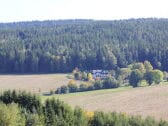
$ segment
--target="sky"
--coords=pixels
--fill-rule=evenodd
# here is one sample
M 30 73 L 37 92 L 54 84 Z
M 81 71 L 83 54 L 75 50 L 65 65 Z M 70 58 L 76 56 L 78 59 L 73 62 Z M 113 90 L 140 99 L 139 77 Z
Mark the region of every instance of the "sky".
M 14 22 L 23 21 L 44 20 L 50 20 L 71 19 L 85 19 L 106 20 L 116 20 L 134 18 L 168 18 L 168 0 L 0 0 L 0 22 Z

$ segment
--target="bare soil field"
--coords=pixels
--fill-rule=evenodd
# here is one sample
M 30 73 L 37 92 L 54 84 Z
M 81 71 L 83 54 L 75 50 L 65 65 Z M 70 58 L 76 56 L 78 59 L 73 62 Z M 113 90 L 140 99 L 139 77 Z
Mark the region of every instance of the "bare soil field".
M 79 106 L 89 111 L 102 110 L 108 112 L 116 111 L 119 112 L 125 112 L 126 114 L 133 115 L 141 115 L 142 117 L 151 116 L 157 119 L 161 119 L 168 120 L 168 84 L 160 84 L 162 85 L 148 86 L 150 87 L 132 88 L 128 88 L 124 89 L 124 88 L 105 90 L 99 91 L 86 92 L 70 94 L 60 95 L 55 95 L 52 97 L 58 98 L 64 101 L 74 107 L 75 106 Z M 45 96 L 44 99 L 46 98 Z
M 67 85 L 69 81 L 68 77 L 67 79 L 67 74 L 35 74 L 33 75 L 0 75 L 0 91 L 3 91 L 9 89 L 24 90 L 36 93 L 41 92 L 47 92 L 51 90 L 54 90 L 62 85 Z

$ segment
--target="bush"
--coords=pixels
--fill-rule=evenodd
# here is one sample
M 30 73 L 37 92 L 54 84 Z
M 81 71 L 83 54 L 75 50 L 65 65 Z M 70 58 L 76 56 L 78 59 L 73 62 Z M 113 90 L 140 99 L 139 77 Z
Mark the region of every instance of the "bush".
M 75 107 L 74 112 L 74 126 L 88 126 L 89 124 L 87 123 L 89 123 L 86 115 L 84 111 L 84 110 L 79 107 Z
M 52 88 L 50 91 L 50 95 L 53 95 L 54 94 L 54 90 Z
M 74 72 L 74 78 L 77 80 L 81 80 L 82 78 L 82 76 L 80 72 L 76 72 L 75 74 Z
M 68 84 L 69 92 L 77 92 L 78 90 L 78 85 L 77 87 L 76 83 L 70 83 Z
M 88 81 L 92 81 L 93 79 L 93 77 L 91 73 L 88 73 L 87 78 Z
M 26 114 L 26 126 L 44 126 L 44 122 L 43 118 L 39 118 L 41 117 L 37 114 L 33 114 L 30 113 Z
M 95 90 L 94 86 L 95 85 L 92 84 L 88 85 L 87 91 Z
M 103 88 L 103 82 L 100 80 L 99 80 L 95 82 L 94 85 L 95 90 L 98 90 Z
M 163 76 L 164 78 L 163 72 L 159 70 L 153 70 L 148 72 L 145 74 L 145 78 L 148 82 L 150 86 L 152 83 L 156 83 L 157 84 L 161 82 L 162 80 L 163 82 Z
M 87 91 L 88 89 L 88 84 L 84 83 L 82 83 L 81 85 L 80 83 L 79 91 L 84 92 L 82 91 Z
M 84 72 L 82 74 L 82 80 L 87 81 L 87 74 L 88 73 Z
M 61 86 L 60 91 L 60 93 L 69 93 L 69 88 L 66 86 Z
M 142 87 L 147 86 L 149 85 L 147 81 L 146 80 L 142 80 L 138 82 L 138 87 Z
M 0 126 L 24 126 L 25 124 L 25 120 L 24 116 L 21 115 L 21 112 L 17 104 L 12 104 L 6 105 L 2 103 L 0 103 Z
M 143 74 L 140 70 L 136 69 L 132 71 L 130 76 L 129 81 L 130 85 L 134 86 L 132 87 L 137 87 L 138 86 L 138 82 L 143 78 Z
M 119 87 L 119 84 L 116 79 L 112 77 L 110 77 L 106 78 L 103 82 L 103 88 L 106 89 L 111 88 L 115 88 Z

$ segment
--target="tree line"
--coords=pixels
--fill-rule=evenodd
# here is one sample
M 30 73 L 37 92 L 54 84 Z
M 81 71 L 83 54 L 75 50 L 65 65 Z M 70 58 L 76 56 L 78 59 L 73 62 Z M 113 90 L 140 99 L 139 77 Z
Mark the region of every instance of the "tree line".
M 0 73 L 35 73 L 70 72 L 76 67 L 77 67 L 83 70 L 102 69 L 110 70 L 120 68 L 125 67 L 129 64 L 136 62 L 143 62 L 146 60 L 150 61 L 154 68 L 166 71 L 168 71 L 168 42 L 167 38 L 168 32 L 168 19 L 130 19 L 128 20 L 106 21 L 84 20 L 73 20 L 51 21 L 46 21 L 40 22 L 36 21 L 30 22 L 6 23 L 0 23 Z
M 168 73 L 166 72 L 162 72 L 161 70 L 155 69 L 153 67 L 149 61 L 144 61 L 143 63 L 141 62 L 133 63 L 129 65 L 125 68 L 119 68 L 116 70 L 112 70 L 107 74 L 105 78 L 99 78 L 101 77 L 93 78 L 91 73 L 84 71 L 83 72 L 79 70 L 73 70 L 73 79 L 69 81 L 70 82 L 66 85 L 61 86 L 60 88 L 56 89 L 55 93 L 57 94 L 68 93 L 79 92 L 95 90 L 108 89 L 121 87 L 128 86 L 137 87 L 154 85 L 154 84 L 158 84 L 163 81 L 167 81 L 168 79 Z M 82 80 L 81 83 L 82 84 L 77 84 L 76 81 L 77 80 Z M 53 91 L 51 94 L 54 93 Z
M 47 99 L 42 105 L 40 98 L 37 96 L 29 93 L 18 91 L 20 92 L 12 91 L 5 91 L 0 97 L 0 126 L 109 126 L 107 125 L 114 126 L 168 126 L 168 122 L 162 120 L 158 121 L 157 121 L 150 117 L 142 118 L 139 116 L 132 116 L 128 115 L 125 113 L 120 113 L 112 112 L 106 113 L 99 111 L 91 112 L 93 111 L 86 111 L 80 108 L 81 107 L 76 107 L 73 109 L 68 105 L 61 101 L 53 99 Z M 38 106 L 35 105 L 38 104 Z

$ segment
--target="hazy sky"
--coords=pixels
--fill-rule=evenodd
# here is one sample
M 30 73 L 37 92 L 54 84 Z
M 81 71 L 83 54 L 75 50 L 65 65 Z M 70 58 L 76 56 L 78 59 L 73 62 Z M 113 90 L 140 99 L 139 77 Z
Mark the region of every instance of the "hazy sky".
M 111 20 L 118 19 L 139 18 L 155 17 L 160 18 L 168 18 L 168 0 L 0 0 L 0 22 L 26 21 L 37 20 L 70 19 L 92 19 Z

